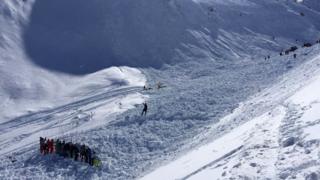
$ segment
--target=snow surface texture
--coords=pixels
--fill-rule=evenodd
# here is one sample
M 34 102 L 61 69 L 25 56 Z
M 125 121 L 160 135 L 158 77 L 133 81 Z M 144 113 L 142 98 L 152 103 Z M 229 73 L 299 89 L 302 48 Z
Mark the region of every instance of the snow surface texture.
M 231 178 L 240 179 L 307 179 L 311 177 L 315 177 L 319 178 L 319 144 L 320 138 L 317 131 L 320 125 L 319 116 L 319 104 L 320 96 L 318 92 L 320 83 L 320 55 L 311 61 L 300 67 L 301 69 L 294 71 L 286 76 L 278 83 L 253 97 L 246 102 L 233 113 L 225 117 L 218 123 L 211 127 L 202 134 L 210 133 L 214 130 L 224 128 L 229 125 L 230 121 L 238 124 L 237 119 L 243 115 L 247 118 L 253 116 L 248 113 L 256 110 L 263 101 L 263 106 L 268 105 L 269 112 L 259 111 L 264 113 L 242 125 L 238 126 L 228 133 L 205 145 L 195 149 L 189 153 L 143 177 L 142 180 L 155 179 L 191 179 L 195 180 L 218 179 L 227 179 Z M 301 91 L 295 91 L 302 87 Z M 195 137 L 195 141 L 200 137 Z
M 193 148 L 224 136 L 233 137 L 228 132 L 247 122 L 251 128 L 258 129 L 257 134 L 271 134 L 267 138 L 270 148 L 277 145 L 276 139 L 290 136 L 294 130 L 287 129 L 280 137 L 272 137 L 278 128 L 285 127 L 285 121 L 278 124 L 269 124 L 269 115 L 263 114 L 274 110 L 273 119 L 281 119 L 286 108 L 274 109 L 300 88 L 316 74 L 319 49 L 319 44 L 309 48 L 300 48 L 304 42 L 315 42 L 320 36 L 319 1 L 309 0 L 299 3 L 293 1 L 275 0 L 149 0 L 131 1 L 71 0 L 67 2 L 60 0 L 1 0 L 0 5 L 0 76 L 1 119 L 0 130 L 0 179 L 6 179 L 27 177 L 31 179 L 132 179 L 140 177 L 163 163 L 171 161 Z M 84 143 L 94 148 L 102 159 L 103 165 L 101 169 L 92 168 L 84 164 L 53 156 L 42 157 L 38 151 L 38 136 L 59 137 L 72 141 Z M 269 167 L 260 172 L 266 177 L 284 177 L 283 172 L 292 170 L 272 156 L 275 149 L 269 148 L 269 154 L 261 164 L 253 164 L 243 167 Z M 227 153 L 231 156 L 248 147 L 239 145 L 244 142 L 260 142 L 243 135 L 243 141 L 228 144 Z M 147 79 L 152 88 L 159 81 L 164 83 L 168 88 L 141 93 L 141 88 Z M 299 46 L 296 59 L 292 54 L 286 56 L 279 56 L 279 52 L 294 45 Z M 141 104 L 147 97 L 150 110 L 146 118 L 139 116 L 141 108 L 135 104 Z M 317 130 L 317 126 L 307 126 L 304 131 L 307 141 L 317 138 L 313 132 Z M 269 88 L 276 83 L 282 83 L 286 78 L 290 80 L 290 88 Z M 240 171 L 230 171 L 227 177 L 238 177 Z M 247 131 L 246 125 L 234 130 L 240 134 Z M 261 116 L 263 124 L 254 124 L 253 118 Z M 259 127 L 270 125 L 269 132 L 259 131 Z M 274 173 L 272 163 L 274 159 L 280 172 Z M 235 163 L 241 160 L 248 162 L 243 156 L 233 158 Z M 7 156 L 13 156 L 18 160 L 12 163 Z M 132 66 L 140 69 L 124 67 L 117 68 L 112 66 Z M 252 173 L 244 176 L 255 177 L 260 175 Z M 296 81 L 297 75 L 303 75 L 307 71 L 306 75 Z M 293 139 L 280 139 L 291 144 Z M 189 171 L 184 177 L 188 178 L 193 171 Z M 242 103 L 250 100 L 255 95 L 251 103 Z M 279 152 L 285 156 L 287 151 Z M 291 150 L 292 156 L 297 152 Z M 309 167 L 316 168 L 316 164 Z M 292 111 L 296 111 L 294 105 Z
M 100 93 L 105 90 L 121 86 L 143 86 L 145 83 L 145 78 L 138 70 L 131 68 L 115 68 L 105 69 L 100 72 L 85 75 L 81 77 L 77 77 L 67 74 L 56 73 L 42 69 L 34 65 L 25 53 L 24 40 L 22 37 L 22 32 L 29 19 L 27 18 L 33 1 L 30 0 L 25 2 L 21 0 L 6 0 L 0 2 L 0 22 L 1 26 L 0 33 L 0 98 L 0 122 L 7 121 L 15 117 L 31 112 L 35 110 L 51 108 L 55 105 L 62 105 L 66 102 L 71 102 L 96 91 L 96 93 Z M 80 66 L 76 64 L 74 66 Z M 52 59 L 47 60 L 51 61 Z

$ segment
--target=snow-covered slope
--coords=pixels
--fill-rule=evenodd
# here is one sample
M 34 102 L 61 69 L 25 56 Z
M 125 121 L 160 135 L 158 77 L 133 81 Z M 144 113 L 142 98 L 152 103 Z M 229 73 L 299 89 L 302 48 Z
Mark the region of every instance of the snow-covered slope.
M 143 75 L 137 70 L 130 68 L 119 69 L 115 68 L 106 69 L 100 72 L 81 76 L 81 77 L 49 71 L 35 66 L 30 57 L 27 55 L 24 43 L 26 41 L 23 37 L 23 32 L 30 20 L 29 15 L 32 9 L 33 1 L 11 0 L 6 0 L 0 2 L 0 23 L 1 27 L 0 32 L 0 88 L 0 122 L 8 121 L 11 118 L 16 117 L 25 113 L 52 107 L 54 105 L 60 105 L 66 102 L 75 100 L 77 97 L 81 98 L 94 90 L 109 89 L 120 86 L 142 86 L 146 83 Z M 55 61 L 52 59 L 43 59 L 47 61 Z M 74 64 L 74 66 L 79 66 L 79 64 Z
M 0 5 L 0 119 L 0 179 L 31 177 L 35 179 L 134 179 L 210 140 L 216 139 L 254 118 L 272 110 L 305 84 L 290 81 L 290 89 L 280 88 L 275 83 L 285 84 L 280 79 L 299 77 L 289 74 L 304 74 L 306 70 L 311 74 L 300 81 L 308 80 L 318 68 L 309 69 L 304 67 L 309 65 L 314 67 L 320 48 L 316 45 L 309 48 L 300 48 L 304 42 L 314 43 L 320 37 L 319 0 L 307 0 L 302 3 L 284 0 L 133 0 L 113 1 L 91 0 L 1 0 Z M 94 148 L 104 163 L 101 169 L 90 168 L 84 164 L 63 159 L 55 156 L 45 157 L 38 154 L 38 136 L 58 137 L 71 141 L 84 143 Z M 141 91 L 141 87 L 146 83 L 153 87 L 160 81 L 167 87 L 159 90 Z M 140 103 L 148 100 L 149 110 L 147 117 L 140 117 Z M 280 52 L 295 45 L 299 47 L 294 58 L 293 53 L 280 57 Z M 245 103 L 254 95 L 263 99 L 261 92 L 267 92 L 266 101 L 256 101 L 252 104 Z M 235 118 L 222 124 L 224 117 L 236 111 Z M 7 156 L 15 156 L 18 161 L 11 163 Z M 289 167 L 281 166 L 285 170 Z
M 227 179 L 231 178 L 240 179 L 298 179 L 319 178 L 319 144 L 320 138 L 318 134 L 319 126 L 319 103 L 320 97 L 319 93 L 320 73 L 320 56 L 317 56 L 307 63 L 291 73 L 285 76 L 280 82 L 256 95 L 243 104 L 231 114 L 221 120 L 202 134 L 217 132 L 217 129 L 223 129 L 238 118 L 242 116 L 248 117 L 252 116 L 249 112 L 269 104 L 268 111 L 260 111 L 260 115 L 239 126 L 217 139 L 186 154 L 174 161 L 152 172 L 141 179 L 145 180 L 168 179 L 191 179 L 195 180 L 216 179 Z

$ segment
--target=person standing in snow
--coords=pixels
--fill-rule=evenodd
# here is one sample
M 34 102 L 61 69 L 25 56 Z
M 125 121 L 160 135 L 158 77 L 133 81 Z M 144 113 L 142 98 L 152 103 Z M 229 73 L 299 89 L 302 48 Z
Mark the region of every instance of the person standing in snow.
M 40 153 L 43 154 L 44 152 L 44 142 L 45 144 L 44 140 L 45 142 L 44 138 L 40 137 Z
M 51 139 L 50 141 L 49 150 L 50 154 L 54 153 L 54 139 Z
M 91 165 L 92 165 L 92 152 L 90 148 L 88 146 L 86 149 L 86 153 L 87 161 L 85 161 Z
M 48 153 L 52 153 L 52 145 L 51 147 L 52 143 L 50 139 L 49 138 L 47 142 L 48 146 Z
M 144 107 L 142 111 L 141 116 L 145 115 L 146 116 L 148 108 L 147 104 L 145 101 L 143 104 Z
M 80 157 L 82 163 L 85 159 L 85 145 L 83 145 L 85 144 L 81 145 L 80 150 Z
M 66 144 L 64 140 L 61 142 L 60 152 L 63 157 L 67 156 L 65 155 L 66 151 L 65 150 L 65 146 Z
M 74 157 L 74 147 L 73 143 L 71 143 L 69 144 L 69 148 L 70 154 L 69 152 L 69 157 L 73 159 Z
M 79 147 L 78 149 L 79 145 L 77 144 L 75 144 L 74 147 L 74 160 L 77 161 L 79 156 Z
M 44 155 L 48 154 L 49 150 L 48 147 L 49 149 L 48 145 L 48 141 L 45 137 L 44 142 Z
M 60 141 L 58 138 L 55 143 L 55 153 L 59 155 L 60 155 L 60 145 L 61 147 Z

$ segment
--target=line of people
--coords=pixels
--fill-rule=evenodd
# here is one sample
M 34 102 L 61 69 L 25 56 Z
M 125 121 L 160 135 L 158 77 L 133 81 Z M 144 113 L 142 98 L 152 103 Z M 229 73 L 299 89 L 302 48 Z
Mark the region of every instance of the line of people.
M 83 144 L 81 145 L 77 143 L 75 144 L 71 143 L 73 142 L 68 142 L 62 141 L 58 139 L 56 140 L 52 139 L 48 139 L 41 137 L 40 138 L 40 153 L 44 155 L 51 154 L 55 153 L 56 154 L 65 158 L 70 158 L 76 161 L 79 161 L 87 163 L 93 166 L 99 167 L 101 165 L 101 161 L 99 159 L 96 155 L 94 150 L 93 150 L 89 147 Z
M 297 46 L 294 46 L 290 47 L 291 48 L 285 50 L 281 52 L 280 51 L 280 56 L 285 55 L 287 55 L 291 52 L 293 52 L 297 50 L 298 48 Z M 316 44 L 320 44 L 320 39 L 318 40 L 316 40 L 315 43 L 308 43 L 310 42 L 302 43 L 304 44 L 300 47 L 304 48 L 308 48 L 311 47 Z M 294 58 L 296 58 L 296 56 L 298 55 L 294 54 Z M 295 41 L 298 42 L 298 40 Z

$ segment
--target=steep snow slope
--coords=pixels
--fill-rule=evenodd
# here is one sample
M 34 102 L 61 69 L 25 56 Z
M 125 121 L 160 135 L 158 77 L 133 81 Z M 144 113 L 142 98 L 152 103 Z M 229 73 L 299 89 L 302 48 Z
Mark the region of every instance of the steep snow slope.
M 300 4 L 290 1 L 244 0 L 240 1 L 204 0 L 148 0 L 132 1 L 72 0 L 68 1 L 56 0 L 2 0 L 0 4 L 1 36 L 1 55 L 0 59 L 1 85 L 0 93 L 3 107 L 0 115 L 4 117 L 0 128 L 1 160 L 0 172 L 3 178 L 22 177 L 26 174 L 31 178 L 40 179 L 76 179 L 80 178 L 121 179 L 133 179 L 184 152 L 205 142 L 208 137 L 217 138 L 277 104 L 261 102 L 262 106 L 256 109 L 250 110 L 250 116 L 239 116 L 235 121 L 227 122 L 223 128 L 210 130 L 215 136 L 202 132 L 215 125 L 222 118 L 232 112 L 251 96 L 279 81 L 279 77 L 310 61 L 319 51 L 316 46 L 309 48 L 300 48 L 296 53 L 299 58 L 293 58 L 292 54 L 285 56 L 279 56 L 279 52 L 293 45 L 301 46 L 303 42 L 314 42 L 319 36 L 320 23 L 319 18 L 318 1 L 310 0 Z M 39 156 L 37 142 L 39 135 L 59 137 L 88 144 L 97 151 L 103 162 L 102 169 L 95 169 L 80 163 L 72 162 L 56 157 Z M 111 67 L 121 65 L 139 67 L 153 87 L 156 82 L 162 81 L 168 88 L 143 92 L 148 96 L 149 112 L 146 118 L 139 117 L 141 107 L 135 108 L 134 104 L 141 103 L 145 97 L 140 94 L 140 86 L 144 85 L 145 79 L 138 69 L 123 67 L 119 68 Z M 19 160 L 11 164 L 6 155 L 13 155 Z
M 17 0 L 6 0 L 0 2 L 0 77 L 1 75 L 0 84 L 0 122 L 4 122 L 20 115 L 41 109 L 47 109 L 59 104 L 60 105 L 66 102 L 76 100 L 79 96 L 80 98 L 93 91 L 111 89 L 122 85 L 137 86 L 143 86 L 145 80 L 138 70 L 130 68 L 124 68 L 120 69 L 114 68 L 106 69 L 100 72 L 78 77 L 72 75 L 53 72 L 35 66 L 25 52 L 26 52 L 24 43 L 23 32 L 30 20 L 29 15 L 32 9 L 32 0 L 27 1 Z M 42 59 L 45 60 L 55 62 L 53 59 Z M 74 64 L 74 66 L 78 66 L 82 64 Z
M 95 0 L 90 1 L 82 0 L 71 0 L 67 2 L 60 0 L 53 1 L 49 0 L 38 1 L 34 2 L 30 17 L 23 34 L 25 49 L 33 62 L 47 69 L 75 74 L 82 74 L 112 66 L 126 65 L 126 66 L 159 68 L 166 64 L 175 64 L 188 61 L 184 56 L 203 58 L 217 59 L 218 57 L 240 59 L 258 50 L 264 51 L 273 50 L 279 51 L 293 42 L 315 41 L 319 36 L 318 28 L 320 25 L 317 12 L 307 10 L 304 5 L 297 5 L 291 2 L 279 1 L 238 1 L 208 1 L 200 2 L 177 0 L 156 0 L 152 1 L 142 0 L 135 2 L 128 0 L 118 2 Z M 249 37 L 253 37 L 247 47 L 240 46 L 247 41 Z M 301 11 L 307 11 L 306 17 L 299 16 Z
M 168 179 L 192 179 L 196 180 L 215 179 L 227 179 L 231 178 L 240 179 L 301 179 L 313 177 L 319 177 L 319 138 L 318 134 L 319 122 L 319 113 L 318 109 L 319 93 L 320 61 L 319 54 L 310 61 L 284 77 L 280 82 L 256 95 L 243 104 L 231 114 L 227 116 L 201 134 L 209 134 L 228 127 L 231 122 L 236 122 L 239 117 L 254 118 L 243 124 L 233 129 L 233 130 L 217 139 L 186 154 L 174 161 L 152 172 L 141 179 L 145 180 Z M 249 113 L 257 109 L 261 110 L 257 118 Z M 271 111 L 266 111 L 259 106 L 266 106 Z M 198 140 L 199 136 L 193 139 Z

